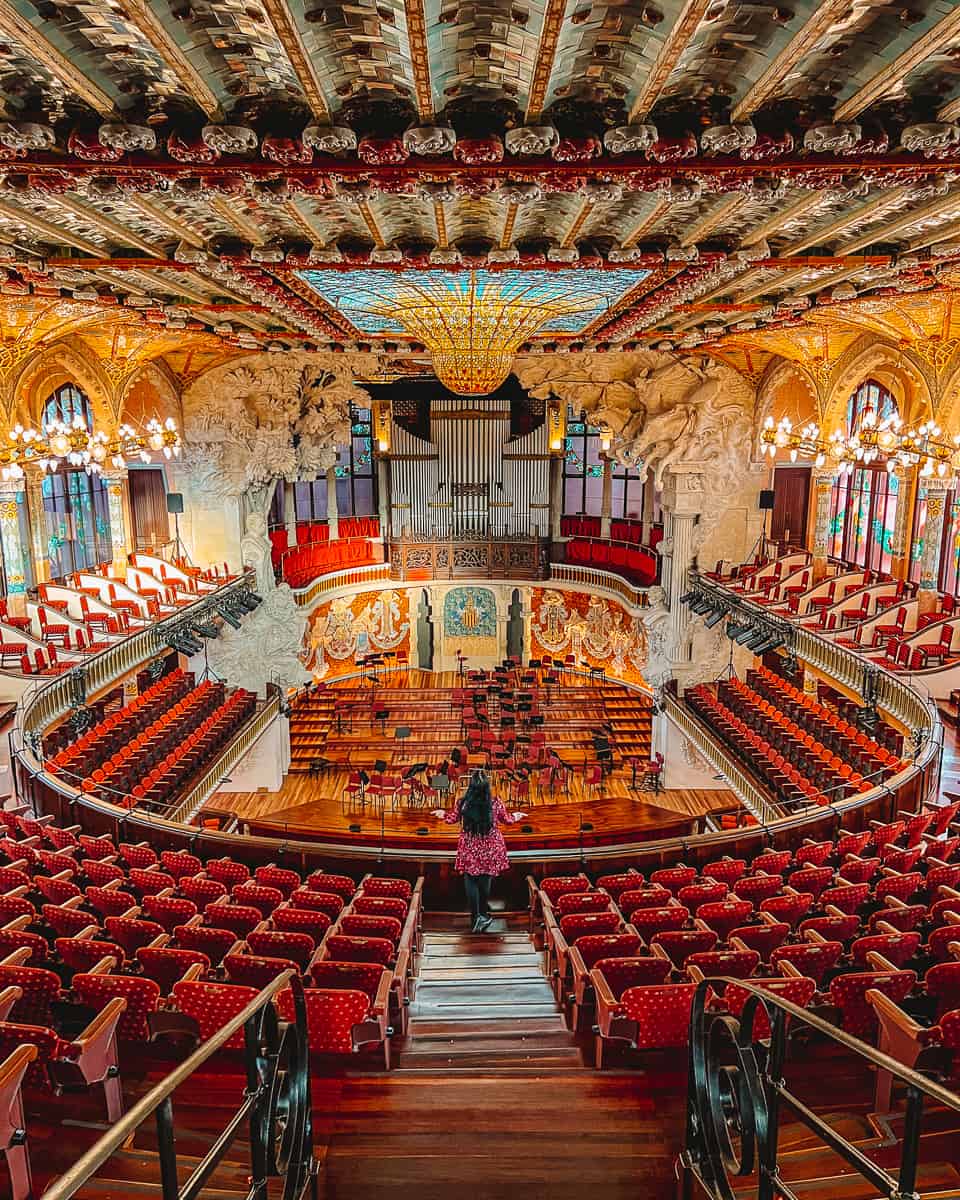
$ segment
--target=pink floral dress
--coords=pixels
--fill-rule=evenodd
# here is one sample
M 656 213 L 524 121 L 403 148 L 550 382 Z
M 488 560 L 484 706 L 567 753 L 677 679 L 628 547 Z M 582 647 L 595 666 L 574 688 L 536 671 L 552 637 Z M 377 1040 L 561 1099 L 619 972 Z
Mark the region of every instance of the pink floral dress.
M 505 841 L 497 825 L 515 823 L 519 818 L 507 813 L 502 801 L 495 798 L 492 802 L 493 827 L 487 835 L 472 834 L 461 830 L 458 846 L 455 868 L 463 874 L 495 876 L 507 870 L 509 865 Z M 444 815 L 444 822 L 454 824 L 460 820 L 463 801 L 461 796 L 454 809 Z

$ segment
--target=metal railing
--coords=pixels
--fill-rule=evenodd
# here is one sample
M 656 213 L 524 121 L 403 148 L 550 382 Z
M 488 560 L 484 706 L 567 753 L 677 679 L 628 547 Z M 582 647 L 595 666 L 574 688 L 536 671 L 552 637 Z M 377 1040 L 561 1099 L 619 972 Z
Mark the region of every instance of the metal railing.
M 388 581 L 392 578 L 389 563 L 377 563 L 359 566 L 327 574 L 319 577 L 308 585 L 293 592 L 297 604 L 302 607 L 310 607 L 327 594 L 339 592 L 345 588 L 371 583 Z
M 728 751 L 702 727 L 689 709 L 679 703 L 675 696 L 665 693 L 663 699 L 665 713 L 671 721 L 696 748 L 701 755 L 724 776 L 730 787 L 737 795 L 751 814 L 764 825 L 780 819 L 784 814 L 783 810 L 769 798 L 763 790 L 737 762 Z
M 221 1028 L 136 1103 L 61 1176 L 43 1194 L 40 1200 L 68 1200 L 95 1177 L 111 1156 L 126 1145 L 145 1121 L 154 1117 L 158 1142 L 159 1180 L 139 1181 L 130 1190 L 140 1190 L 143 1182 L 160 1185 L 162 1200 L 196 1200 L 238 1136 L 249 1138 L 250 1200 L 267 1196 L 269 1179 L 283 1178 L 283 1200 L 298 1200 L 315 1186 L 317 1166 L 313 1151 L 308 1035 L 303 984 L 292 969 L 277 977 Z M 245 1041 L 246 1084 L 241 1102 L 211 1146 L 183 1184 L 179 1183 L 173 1102 L 174 1092 L 241 1030 Z M 273 1000 L 286 988 L 292 989 L 294 1021 L 280 1023 Z
M 689 1071 L 685 1144 L 680 1159 L 683 1196 L 691 1197 L 694 1180 L 710 1200 L 746 1200 L 749 1193 L 759 1200 L 796 1200 L 804 1188 L 795 1189 L 780 1177 L 778 1162 L 781 1111 L 787 1110 L 883 1197 L 894 1200 L 916 1197 L 924 1103 L 929 1101 L 960 1113 L 960 1096 L 811 1012 L 746 980 L 717 978 L 701 981 L 691 1007 Z M 873 1071 L 889 1075 L 907 1087 L 899 1169 L 895 1173 L 879 1165 L 812 1108 L 787 1084 L 788 1023 L 803 1025 L 858 1057 L 864 1079 Z M 731 983 L 750 994 L 738 1018 L 709 1010 L 711 995 Z M 754 1040 L 755 1018 L 765 1014 L 770 1026 L 769 1043 Z

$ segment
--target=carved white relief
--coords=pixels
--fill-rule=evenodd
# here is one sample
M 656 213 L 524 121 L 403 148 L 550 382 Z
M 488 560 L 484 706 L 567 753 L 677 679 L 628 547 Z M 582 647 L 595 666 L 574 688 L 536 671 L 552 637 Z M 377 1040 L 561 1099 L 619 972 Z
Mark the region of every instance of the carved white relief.
M 371 374 L 375 367 L 372 356 L 301 353 L 278 356 L 262 354 L 216 368 L 197 379 L 184 394 L 184 464 L 191 472 L 194 493 L 204 489 L 216 497 L 237 497 L 253 489 L 267 489 L 276 480 L 312 480 L 336 462 L 338 448 L 349 440 L 350 404 L 369 406 L 369 395 L 352 381 L 356 374 Z
M 594 425 L 608 427 L 612 434 L 611 452 L 618 462 L 652 470 L 657 487 L 662 486 L 664 474 L 673 466 L 690 461 L 703 466 L 703 490 L 724 489 L 735 480 L 750 452 L 754 391 L 750 384 L 731 368 L 710 360 L 679 360 L 667 354 L 643 350 L 633 354 L 550 355 L 534 359 L 518 359 L 515 368 L 520 382 L 538 398 L 554 396 L 572 405 L 575 412 L 585 411 Z
M 245 531 L 240 543 L 241 562 L 244 567 L 253 569 L 256 574 L 256 590 L 263 598 L 275 589 L 275 581 L 271 558 L 271 544 L 267 535 L 267 522 L 262 513 L 257 510 L 247 515 Z
M 275 683 L 284 688 L 300 686 L 311 681 L 312 677 L 303 664 L 300 657 L 308 620 L 296 602 L 288 585 L 282 584 L 268 590 L 261 605 L 251 614 L 243 619 L 240 630 L 224 626 L 220 637 L 208 643 L 208 654 L 211 668 L 232 686 L 240 686 L 263 695 L 269 682 Z

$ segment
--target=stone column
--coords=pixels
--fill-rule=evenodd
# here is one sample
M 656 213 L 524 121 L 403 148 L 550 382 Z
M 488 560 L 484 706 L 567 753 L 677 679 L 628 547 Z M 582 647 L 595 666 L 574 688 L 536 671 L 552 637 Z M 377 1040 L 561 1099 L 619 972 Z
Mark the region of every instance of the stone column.
M 687 590 L 687 573 L 693 561 L 693 533 L 698 514 L 690 513 L 675 513 L 672 522 L 672 560 L 670 576 L 669 605 L 674 644 L 679 647 L 684 635 L 689 618 L 689 608 L 679 602 L 680 598 Z
M 891 572 L 895 578 L 906 579 L 909 574 L 909 543 L 913 506 L 912 502 L 914 489 L 915 473 L 913 468 L 908 469 L 898 466 L 894 474 L 898 481 L 897 507 L 891 549 Z
M 48 543 L 47 524 L 43 505 L 42 482 L 42 475 L 32 473 L 28 474 L 26 485 L 30 527 L 34 582 L 38 584 L 49 581 L 51 577 L 48 553 Z
M 829 545 L 829 534 L 831 494 L 834 481 L 834 471 L 826 469 L 818 469 L 813 471 L 814 519 L 814 527 L 812 541 L 813 569 L 813 579 L 816 583 L 827 575 L 827 561 Z
M 295 486 L 294 482 L 284 481 L 283 486 L 283 514 L 284 524 L 287 536 L 287 547 L 291 548 L 297 545 L 296 530 L 296 507 Z
M 104 473 L 104 482 L 107 489 L 109 520 L 113 562 L 113 574 L 120 578 L 125 578 L 128 561 L 128 556 L 132 549 L 132 533 L 126 494 L 129 486 L 127 469 L 119 469 Z
M 550 493 L 549 497 L 550 537 L 551 542 L 556 543 L 561 540 L 561 521 L 563 506 L 563 458 L 554 456 L 550 461 Z
M 664 490 L 664 511 L 670 513 L 670 528 L 665 537 L 670 558 L 669 581 L 664 584 L 670 616 L 672 658 L 675 664 L 689 664 L 689 647 L 687 642 L 688 608 L 680 603 L 680 597 L 687 591 L 689 570 L 695 557 L 694 531 L 698 517 L 705 503 L 703 463 L 677 464 L 671 468 L 666 478 Z
M 937 480 L 928 482 L 926 486 L 926 520 L 924 532 L 924 545 L 920 563 L 920 578 L 918 596 L 920 615 L 937 609 L 937 594 L 941 544 L 947 487 L 945 481 Z
M 6 579 L 7 597 L 14 615 L 21 615 L 15 600 L 24 596 L 29 580 L 29 549 L 23 542 L 21 535 L 21 512 L 26 499 L 22 484 L 5 483 L 0 488 L 0 535 Z
M 339 537 L 339 520 L 337 496 L 335 467 L 328 467 L 326 473 L 327 495 L 327 521 L 330 541 L 335 540 Z
M 602 482 L 601 517 L 600 536 L 608 539 L 611 535 L 612 503 L 612 473 L 613 461 L 608 457 L 603 455 L 602 460 L 603 469 Z

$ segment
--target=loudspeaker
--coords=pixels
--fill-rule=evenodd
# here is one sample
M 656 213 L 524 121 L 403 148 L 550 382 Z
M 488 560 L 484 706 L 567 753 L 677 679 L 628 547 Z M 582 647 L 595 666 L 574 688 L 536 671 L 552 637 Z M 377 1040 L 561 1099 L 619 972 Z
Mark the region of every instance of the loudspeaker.
M 183 493 L 166 493 L 166 502 L 168 514 L 173 514 L 182 515 L 184 511 Z
M 759 499 L 758 508 L 762 511 L 770 511 L 774 509 L 775 493 L 772 489 L 770 490 L 761 490 L 759 494 Z

